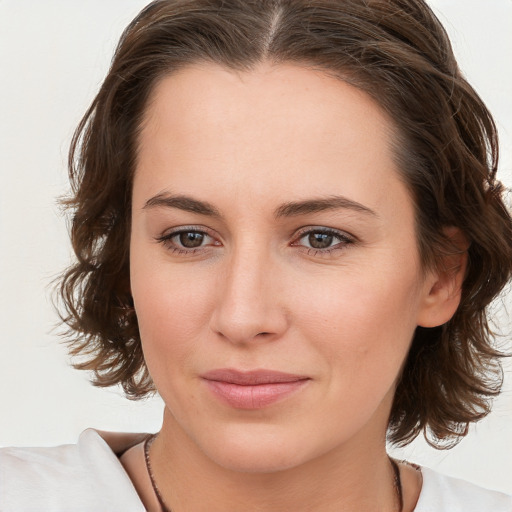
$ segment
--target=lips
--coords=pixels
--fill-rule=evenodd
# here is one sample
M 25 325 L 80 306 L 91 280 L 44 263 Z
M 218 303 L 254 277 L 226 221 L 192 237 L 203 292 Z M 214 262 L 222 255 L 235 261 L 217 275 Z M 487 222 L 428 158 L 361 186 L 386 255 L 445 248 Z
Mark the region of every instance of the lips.
M 261 409 L 286 398 L 303 388 L 311 379 L 305 376 L 267 370 L 258 370 L 246 372 L 230 369 L 217 369 L 201 375 L 204 382 L 215 397 L 225 404 L 238 409 Z

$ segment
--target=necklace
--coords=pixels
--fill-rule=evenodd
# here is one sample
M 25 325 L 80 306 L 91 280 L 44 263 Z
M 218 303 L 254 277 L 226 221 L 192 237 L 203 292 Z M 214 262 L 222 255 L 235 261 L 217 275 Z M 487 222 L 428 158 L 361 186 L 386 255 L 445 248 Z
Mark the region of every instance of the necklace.
M 163 512 L 172 512 L 172 510 L 166 506 L 155 482 L 152 471 L 151 466 L 149 452 L 150 447 L 153 442 L 156 438 L 156 434 L 147 437 L 144 443 L 144 450 L 146 466 L 151 482 L 154 491 L 161 508 Z
M 149 450 L 151 445 L 156 438 L 156 434 L 147 437 L 144 443 L 144 451 L 146 467 L 148 472 L 153 489 L 161 508 L 163 512 L 173 512 L 170 508 L 166 506 L 155 482 L 151 466 Z M 399 468 L 398 464 L 390 457 L 389 458 L 394 474 L 394 487 L 398 504 L 397 512 L 403 512 L 403 493 Z

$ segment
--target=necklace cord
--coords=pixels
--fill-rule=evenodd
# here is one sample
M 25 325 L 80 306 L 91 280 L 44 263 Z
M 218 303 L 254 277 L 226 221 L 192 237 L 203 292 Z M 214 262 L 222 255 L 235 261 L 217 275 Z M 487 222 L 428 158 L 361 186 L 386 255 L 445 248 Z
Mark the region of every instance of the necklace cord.
M 147 471 L 149 475 L 152 486 L 158 501 L 163 512 L 173 512 L 170 508 L 166 506 L 156 484 L 153 474 L 150 461 L 149 450 L 151 445 L 157 436 L 156 434 L 148 436 L 144 443 L 144 452 Z
M 154 434 L 149 436 L 148 436 L 144 442 L 144 452 L 147 471 L 149 475 L 152 486 L 158 501 L 163 512 L 173 512 L 169 507 L 167 507 L 159 491 L 154 478 L 151 466 L 149 450 L 152 443 L 158 435 Z M 400 471 L 398 464 L 390 457 L 389 458 L 394 474 L 394 487 L 399 507 L 397 512 L 403 512 L 403 494 Z

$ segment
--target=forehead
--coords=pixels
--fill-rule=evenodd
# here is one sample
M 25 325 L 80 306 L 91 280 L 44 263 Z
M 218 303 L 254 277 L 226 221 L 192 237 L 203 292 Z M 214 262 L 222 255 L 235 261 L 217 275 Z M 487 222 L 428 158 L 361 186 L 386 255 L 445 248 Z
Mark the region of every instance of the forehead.
M 211 136 L 224 137 L 230 133 L 238 138 L 251 128 L 251 138 L 269 128 L 281 136 L 276 142 L 283 140 L 290 142 L 287 136 L 290 132 L 297 137 L 303 134 L 333 135 L 333 129 L 343 128 L 342 138 L 350 145 L 350 136 L 362 130 L 370 136 L 378 135 L 379 139 L 387 139 L 393 130 L 393 124 L 386 114 L 370 96 L 339 78 L 327 74 L 323 71 L 288 63 L 275 64 L 263 62 L 249 72 L 240 72 L 211 63 L 197 63 L 185 67 L 159 80 L 154 87 L 145 112 L 143 126 L 146 131 L 156 128 L 177 129 L 181 133 L 189 135 L 201 130 L 203 134 L 210 130 Z M 349 130 L 346 121 L 354 125 L 354 130 Z M 223 130 L 217 130 L 220 121 L 223 125 Z
M 319 71 L 292 64 L 273 65 L 266 63 L 248 72 L 235 72 L 214 64 L 195 64 L 165 77 L 155 86 L 146 110 L 139 142 L 138 164 L 135 179 L 136 187 L 145 189 L 145 195 L 158 193 L 170 187 L 190 194 L 192 188 L 200 194 L 215 195 L 217 184 L 227 194 L 258 198 L 286 193 L 289 199 L 308 194 L 324 195 L 341 192 L 356 201 L 376 204 L 383 198 L 376 193 L 368 197 L 369 192 L 388 187 L 389 178 L 398 179 L 390 142 L 393 138 L 393 124 L 376 102 L 365 93 L 341 80 Z

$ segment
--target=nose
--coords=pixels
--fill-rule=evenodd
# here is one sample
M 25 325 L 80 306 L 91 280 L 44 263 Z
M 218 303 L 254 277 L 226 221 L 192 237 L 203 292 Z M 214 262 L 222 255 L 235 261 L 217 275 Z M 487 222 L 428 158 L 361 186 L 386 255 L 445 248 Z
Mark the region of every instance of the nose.
M 271 256 L 260 251 L 240 249 L 232 254 L 231 258 L 227 258 L 224 264 L 223 272 L 219 276 L 219 283 L 217 299 L 211 319 L 211 327 L 214 332 L 232 343 L 245 344 L 257 340 L 275 340 L 283 334 L 287 328 L 288 318 L 282 301 L 283 295 L 280 277 L 282 273 Z

